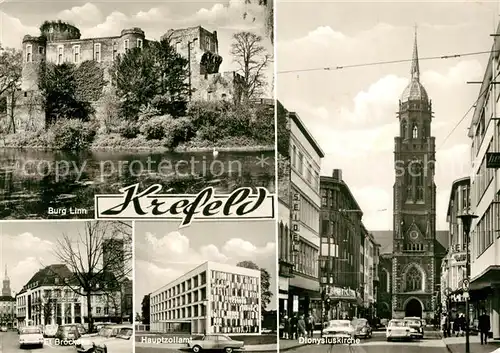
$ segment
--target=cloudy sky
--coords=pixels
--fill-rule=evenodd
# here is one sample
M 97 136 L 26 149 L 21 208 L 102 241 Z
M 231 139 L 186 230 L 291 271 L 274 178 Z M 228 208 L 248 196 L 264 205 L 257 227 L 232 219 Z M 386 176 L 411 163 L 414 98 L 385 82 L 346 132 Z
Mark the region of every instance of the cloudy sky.
M 58 247 L 57 242 L 64 233 L 76 242 L 80 234 L 85 234 L 85 222 L 64 221 L 50 222 L 6 222 L 0 223 L 0 267 L 1 265 L 0 277 L 3 281 L 6 265 L 8 269 L 8 275 L 11 281 L 11 290 L 18 293 L 22 288 L 38 270 L 48 265 L 61 263 L 56 257 L 54 252 Z
M 229 52 L 233 34 L 243 30 L 260 34 L 264 37 L 263 45 L 272 52 L 272 47 L 264 32 L 264 9 L 256 5 L 245 5 L 243 0 L 229 0 L 211 1 L 207 0 L 187 1 L 168 0 L 158 1 L 126 1 L 112 0 L 89 2 L 85 1 L 39 0 L 0 0 L 0 41 L 3 46 L 10 47 L 20 47 L 22 38 L 26 34 L 38 35 L 40 25 L 46 20 L 53 20 L 60 19 L 76 25 L 80 29 L 83 38 L 118 35 L 123 28 L 139 27 L 144 30 L 148 39 L 158 39 L 170 29 L 177 28 L 183 28 L 200 25 L 210 31 L 217 30 L 219 42 L 219 53 L 224 60 L 220 68 L 221 72 L 234 70 L 236 67 Z M 274 68 L 270 67 L 268 71 L 271 78 Z
M 369 230 L 392 230 L 392 189 L 394 181 L 394 136 L 399 133 L 396 113 L 400 96 L 409 81 L 410 62 L 325 71 L 294 72 L 294 70 L 321 68 L 386 61 L 411 59 L 414 39 L 415 25 L 417 25 L 421 80 L 432 100 L 435 116 L 431 133 L 436 137 L 437 161 L 436 172 L 438 229 L 447 229 L 446 212 L 451 182 L 468 174 L 470 162 L 470 142 L 466 135 L 471 116 L 467 117 L 449 138 L 444 140 L 476 100 L 481 87 L 465 82 L 482 80 L 488 55 L 465 56 L 446 60 L 421 60 L 430 57 L 487 51 L 491 49 L 492 37 L 500 18 L 498 2 L 478 1 L 454 2 L 358 2 L 346 3 L 330 1 L 277 1 L 277 96 L 287 109 L 299 114 L 326 153 L 322 163 L 322 175 L 331 175 L 332 169 L 339 168 L 364 212 L 364 220 Z
M 189 227 L 178 230 L 178 222 L 166 222 L 136 222 L 135 231 L 135 299 L 136 311 L 140 313 L 141 301 L 145 295 L 165 285 L 207 261 L 211 261 L 235 265 L 241 261 L 252 261 L 260 267 L 266 269 L 271 275 L 271 290 L 276 300 L 276 259 L 275 236 L 275 221 L 201 222 L 194 223 Z M 273 299 L 268 307 L 273 310 L 277 308 Z

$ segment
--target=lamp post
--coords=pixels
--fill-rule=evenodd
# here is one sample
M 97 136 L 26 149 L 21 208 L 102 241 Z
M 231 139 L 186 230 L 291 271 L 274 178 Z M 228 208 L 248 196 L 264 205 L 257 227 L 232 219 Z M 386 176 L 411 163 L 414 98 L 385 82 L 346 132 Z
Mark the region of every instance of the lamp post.
M 192 94 L 191 74 L 191 45 L 195 43 L 198 39 L 199 38 L 194 38 L 194 39 L 190 41 L 189 40 L 187 44 L 188 56 L 188 80 L 189 96 L 189 100 L 191 100 Z
M 470 214 L 464 214 L 457 217 L 461 219 L 463 227 L 463 231 L 466 239 L 466 280 L 470 282 L 470 257 L 469 253 L 470 237 L 470 230 L 471 224 L 473 219 L 477 218 L 478 216 Z M 470 346 L 469 333 L 470 327 L 469 323 L 470 317 L 469 319 L 470 314 L 469 303 L 469 296 L 468 291 L 465 297 L 466 305 L 466 311 L 465 315 L 466 323 L 465 332 L 466 336 L 465 349 L 465 353 L 470 353 Z

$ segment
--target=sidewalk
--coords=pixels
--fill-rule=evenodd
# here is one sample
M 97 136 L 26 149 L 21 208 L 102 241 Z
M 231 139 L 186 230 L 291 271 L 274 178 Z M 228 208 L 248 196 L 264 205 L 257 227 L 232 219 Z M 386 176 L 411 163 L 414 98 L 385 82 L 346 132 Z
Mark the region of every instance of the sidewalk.
M 500 348 L 500 340 L 493 340 L 489 339 L 487 345 L 481 345 L 479 336 L 473 335 L 475 336 L 470 336 L 470 352 L 475 353 L 491 353 Z M 452 337 L 448 338 L 443 338 L 444 343 L 445 343 L 447 348 L 450 353 L 465 353 L 465 337 Z

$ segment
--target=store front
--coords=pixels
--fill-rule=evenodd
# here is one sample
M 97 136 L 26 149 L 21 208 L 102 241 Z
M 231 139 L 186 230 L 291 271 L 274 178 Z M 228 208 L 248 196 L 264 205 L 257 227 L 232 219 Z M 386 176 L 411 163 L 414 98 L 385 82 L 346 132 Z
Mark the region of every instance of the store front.
M 500 269 L 496 266 L 491 266 L 479 276 L 472 280 L 470 286 L 471 306 L 471 322 L 475 325 L 477 325 L 478 318 L 484 310 L 490 318 L 491 329 L 490 334 L 494 339 L 500 339 Z
M 302 288 L 290 286 L 289 288 L 288 305 L 288 310 L 289 316 L 298 315 L 305 315 L 309 314 L 313 316 L 317 323 L 321 320 L 321 306 L 320 293 Z

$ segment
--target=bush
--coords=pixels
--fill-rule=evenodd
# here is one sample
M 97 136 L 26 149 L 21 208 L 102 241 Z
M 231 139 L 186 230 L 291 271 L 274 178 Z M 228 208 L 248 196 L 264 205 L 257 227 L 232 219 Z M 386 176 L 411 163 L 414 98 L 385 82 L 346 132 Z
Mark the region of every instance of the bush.
M 121 136 L 125 138 L 134 138 L 138 136 L 140 132 L 140 130 L 136 123 L 130 122 L 123 122 L 120 127 L 119 130 Z
M 96 133 L 96 127 L 91 124 L 82 122 L 74 119 L 69 119 L 58 122 L 52 126 L 51 131 L 53 135 L 54 145 L 55 148 L 65 150 L 79 150 L 88 148 L 94 140 Z
M 166 148 L 172 149 L 176 148 L 180 144 L 188 141 L 196 135 L 195 129 L 193 124 L 191 120 L 187 117 L 183 117 L 175 119 L 170 118 L 165 121 L 165 135 L 164 144 Z
M 149 140 L 160 140 L 166 137 L 166 132 L 172 119 L 170 116 L 157 116 L 141 122 L 140 128 L 140 132 Z

